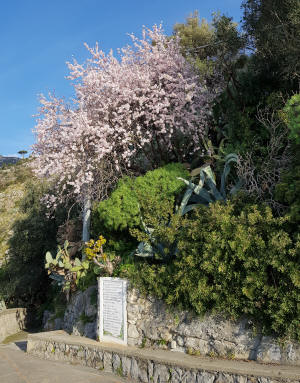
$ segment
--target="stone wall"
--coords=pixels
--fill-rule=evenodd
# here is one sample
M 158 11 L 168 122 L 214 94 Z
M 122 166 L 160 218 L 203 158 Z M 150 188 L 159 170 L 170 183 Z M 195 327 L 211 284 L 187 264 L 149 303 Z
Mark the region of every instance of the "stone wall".
M 227 320 L 219 315 L 214 316 L 208 315 L 202 318 L 196 317 L 189 312 L 177 311 L 172 311 L 160 300 L 150 297 L 141 296 L 136 289 L 129 289 L 127 299 L 128 329 L 128 344 L 132 346 L 177 351 L 192 355 L 197 355 L 215 357 L 224 357 L 228 359 L 245 359 L 265 362 L 300 365 L 300 343 L 286 342 L 282 344 L 274 338 L 268 337 L 253 333 L 251 322 L 246 317 L 237 322 Z M 95 298 L 92 305 L 91 300 L 97 287 L 91 287 L 83 293 L 77 293 L 71 299 L 63 318 L 55 318 L 46 312 L 45 319 L 45 330 L 54 330 L 63 329 L 70 334 L 85 336 L 96 340 L 97 323 L 96 319 L 97 309 Z
M 62 329 L 66 331 L 70 334 L 84 336 L 92 339 L 96 339 L 97 333 L 97 286 L 93 286 L 82 292 L 78 292 L 72 296 L 63 315 L 58 317 L 52 312 L 45 310 L 43 318 L 43 327 L 45 331 L 59 330 Z
M 69 362 L 73 364 L 78 364 L 113 373 L 121 377 L 129 378 L 130 382 L 151 383 L 284 383 L 299 383 L 300 371 L 298 367 L 292 366 L 274 366 L 264 365 L 254 362 L 248 362 L 221 360 L 215 360 L 211 358 L 201 358 L 168 351 L 140 349 L 110 344 L 103 344 L 86 338 L 70 336 L 58 331 L 53 333 L 33 334 L 28 337 L 27 353 L 50 360 Z
M 0 311 L 2 311 L 6 309 L 6 306 L 4 300 L 1 300 L 0 298 Z M 1 268 L 1 264 L 0 266 Z
M 27 312 L 25 308 L 18 308 L 14 309 L 5 309 L 1 311 L 0 312 L 0 342 L 4 340 L 5 338 L 22 330 L 26 327 L 26 316 Z
M 265 362 L 300 365 L 300 343 L 287 342 L 282 345 L 274 338 L 254 334 L 252 330 L 252 323 L 246 317 L 237 322 L 224 319 L 220 314 L 215 316 L 207 315 L 202 318 L 196 317 L 188 312 L 171 312 L 162 301 L 150 297 L 146 298 L 140 295 L 136 289 L 132 289 L 128 293 L 127 309 L 128 313 L 128 344 L 141 347 L 153 347 L 173 350 L 196 355 L 224 357 L 231 359 L 247 359 Z

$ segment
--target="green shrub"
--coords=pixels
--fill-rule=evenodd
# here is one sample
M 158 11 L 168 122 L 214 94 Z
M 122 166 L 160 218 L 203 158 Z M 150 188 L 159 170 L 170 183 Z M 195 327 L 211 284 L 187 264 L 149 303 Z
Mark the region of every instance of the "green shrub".
M 108 239 L 107 246 L 107 252 L 114 252 L 118 255 L 126 255 L 133 251 L 137 246 L 137 242 L 129 233 L 129 229 L 139 227 L 141 223 L 141 213 L 144 214 L 145 210 L 150 211 L 154 214 L 158 215 L 161 206 L 174 200 L 186 187 L 184 183 L 176 178 L 178 177 L 189 178 L 189 174 L 182 164 L 169 164 L 161 168 L 146 173 L 145 175 L 134 178 L 125 177 L 120 180 L 116 188 L 108 199 L 99 203 L 99 204 L 93 212 L 93 223 L 92 236 L 95 237 L 101 234 Z
M 282 204 L 287 208 L 287 212 L 291 218 L 291 230 L 296 236 L 300 231 L 300 166 L 300 144 L 292 143 L 291 147 L 291 151 L 292 161 L 290 164 L 288 169 L 282 174 L 280 182 L 276 185 L 275 192 L 275 197 L 278 202 Z
M 296 142 L 298 144 L 300 144 L 300 94 L 296 94 L 290 98 L 286 104 L 284 111 L 287 122 L 287 124 L 290 130 L 290 138 Z
M 168 200 L 182 191 L 186 186 L 176 177 L 188 177 L 188 173 L 185 169 L 182 164 L 169 164 L 161 168 L 146 173 L 145 175 L 134 178 L 125 177 L 120 180 L 116 188 L 108 199 L 99 203 L 97 210 L 98 216 L 106 229 L 116 231 L 120 231 L 139 226 L 140 222 L 140 216 L 139 199 L 148 196 L 157 199 L 163 199 Z
M 16 307 L 27 307 L 38 306 L 45 301 L 49 288 L 50 281 L 44 268 L 44 255 L 48 249 L 56 249 L 56 237 L 58 226 L 64 222 L 66 210 L 62 209 L 57 209 L 55 218 L 51 219 L 46 216 L 47 210 L 46 206 L 41 202 L 41 198 L 48 189 L 48 185 L 38 182 L 35 178 L 26 184 L 25 195 L 20 204 L 20 209 L 22 213 L 22 217 L 16 220 L 12 225 L 13 234 L 9 241 L 9 258 L 5 266 L 0 275 L 0 288 L 1 294 L 5 299 L 9 306 Z
M 273 216 L 270 208 L 231 202 L 224 204 L 218 202 L 206 208 L 199 208 L 191 219 L 182 219 L 180 228 L 176 227 L 179 251 L 173 261 L 163 265 L 153 265 L 143 262 L 128 270 L 127 274 L 144 293 L 153 294 L 171 304 L 193 311 L 200 315 L 210 312 L 221 312 L 234 319 L 246 315 L 259 325 L 265 334 L 275 333 L 280 336 L 288 336 L 300 340 L 299 318 L 300 312 L 299 298 L 300 290 L 300 272 L 299 268 L 300 252 L 300 236 L 294 241 L 287 232 L 288 218 L 277 218 Z
M 287 172 L 283 175 L 280 183 L 276 186 L 275 195 L 277 199 L 288 207 L 288 212 L 291 217 L 292 222 L 296 224 L 296 230 L 299 229 L 300 223 L 300 164 L 293 167 L 293 169 Z

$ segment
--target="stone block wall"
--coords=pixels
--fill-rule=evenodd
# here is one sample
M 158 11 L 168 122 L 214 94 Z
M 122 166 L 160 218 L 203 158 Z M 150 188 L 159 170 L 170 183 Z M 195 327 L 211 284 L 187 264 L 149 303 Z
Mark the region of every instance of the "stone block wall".
M 236 322 L 225 319 L 220 315 L 207 315 L 202 318 L 197 317 L 186 311 L 172 311 L 160 300 L 150 297 L 144 297 L 135 289 L 129 289 L 127 294 L 128 340 L 128 345 L 140 347 L 178 351 L 188 354 L 215 357 L 224 357 L 228 359 L 245 359 L 271 363 L 300 365 L 300 343 L 286 342 L 282 345 L 278 339 L 253 333 L 251 320 L 244 318 Z M 45 330 L 57 330 L 62 329 L 73 335 L 81 335 L 93 339 L 97 339 L 97 306 L 95 300 L 91 304 L 91 298 L 95 293 L 96 285 L 83 292 L 79 292 L 72 297 L 63 318 L 53 318 L 53 314 L 46 312 L 44 317 L 45 321 Z
M 26 318 L 27 310 L 24 308 L 16 308 L 14 309 L 5 309 L 1 311 L 0 312 L 0 342 L 4 340 L 5 338 L 18 332 L 22 330 L 26 327 Z
M 127 378 L 130 382 L 149 383 L 299 383 L 299 368 L 292 367 L 284 368 L 278 367 L 271 368 L 267 365 L 261 365 L 255 362 L 251 363 L 232 361 L 215 361 L 204 358 L 199 358 L 168 351 L 139 349 L 109 344 L 103 344 L 83 338 L 68 336 L 58 332 L 28 335 L 27 353 L 41 358 L 78 364 L 114 374 Z
M 128 316 L 128 344 L 134 346 L 168 349 L 196 355 L 219 357 L 224 357 L 230 359 L 246 359 L 264 362 L 300 365 L 300 344 L 293 342 L 280 343 L 277 339 L 259 334 L 255 335 L 252 330 L 252 323 L 246 317 L 236 322 L 224 319 L 221 315 L 207 315 L 202 318 L 197 317 L 188 312 L 172 311 L 160 300 L 149 297 L 141 296 L 136 289 L 128 290 L 127 306 Z

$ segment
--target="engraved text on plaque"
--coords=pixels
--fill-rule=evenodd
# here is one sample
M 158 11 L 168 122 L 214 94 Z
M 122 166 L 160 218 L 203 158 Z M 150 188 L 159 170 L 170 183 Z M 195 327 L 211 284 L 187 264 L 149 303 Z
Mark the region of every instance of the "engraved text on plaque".
M 126 307 L 127 285 L 127 281 L 117 278 L 103 277 L 105 278 L 99 278 L 99 284 L 100 310 L 98 318 L 100 319 L 98 325 L 99 337 L 100 341 L 114 342 L 123 344 L 127 344 L 127 316 Z

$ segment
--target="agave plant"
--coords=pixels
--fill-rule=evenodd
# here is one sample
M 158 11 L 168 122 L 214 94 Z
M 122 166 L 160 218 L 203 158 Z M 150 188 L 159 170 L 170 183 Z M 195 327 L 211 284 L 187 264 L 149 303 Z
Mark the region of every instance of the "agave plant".
M 229 191 L 227 192 L 226 184 L 227 178 L 230 172 L 232 164 L 238 162 L 238 156 L 233 153 L 225 156 L 225 163 L 221 178 L 220 190 L 217 189 L 216 178 L 214 173 L 209 165 L 205 165 L 192 171 L 190 175 L 193 177 L 199 176 L 199 181 L 197 185 L 191 181 L 178 177 L 178 179 L 186 183 L 187 188 L 179 207 L 176 208 L 175 214 L 183 215 L 196 208 L 202 205 L 208 206 L 211 203 L 218 201 L 226 201 L 228 195 L 232 196 L 241 188 L 241 181 L 237 180 L 234 185 L 230 187 Z M 165 247 L 162 243 L 158 243 L 153 236 L 154 229 L 147 227 L 141 216 L 141 221 L 144 229 L 148 236 L 150 242 L 140 242 L 134 254 L 140 257 L 154 257 L 154 254 L 159 254 L 162 259 L 165 259 L 176 254 L 178 250 L 176 244 L 174 242 L 166 255 Z
M 225 156 L 225 163 L 221 178 L 220 190 L 217 189 L 216 178 L 210 166 L 211 165 L 203 165 L 202 167 L 195 169 L 190 173 L 192 177 L 199 175 L 199 182 L 197 185 L 191 181 L 182 178 L 178 178 L 187 184 L 187 188 L 177 212 L 178 214 L 183 215 L 195 208 L 201 205 L 208 205 L 217 201 L 226 201 L 228 193 L 232 197 L 241 187 L 241 181 L 237 180 L 227 194 L 226 189 L 226 184 L 227 178 L 230 172 L 232 163 L 237 163 L 239 157 L 233 153 Z

